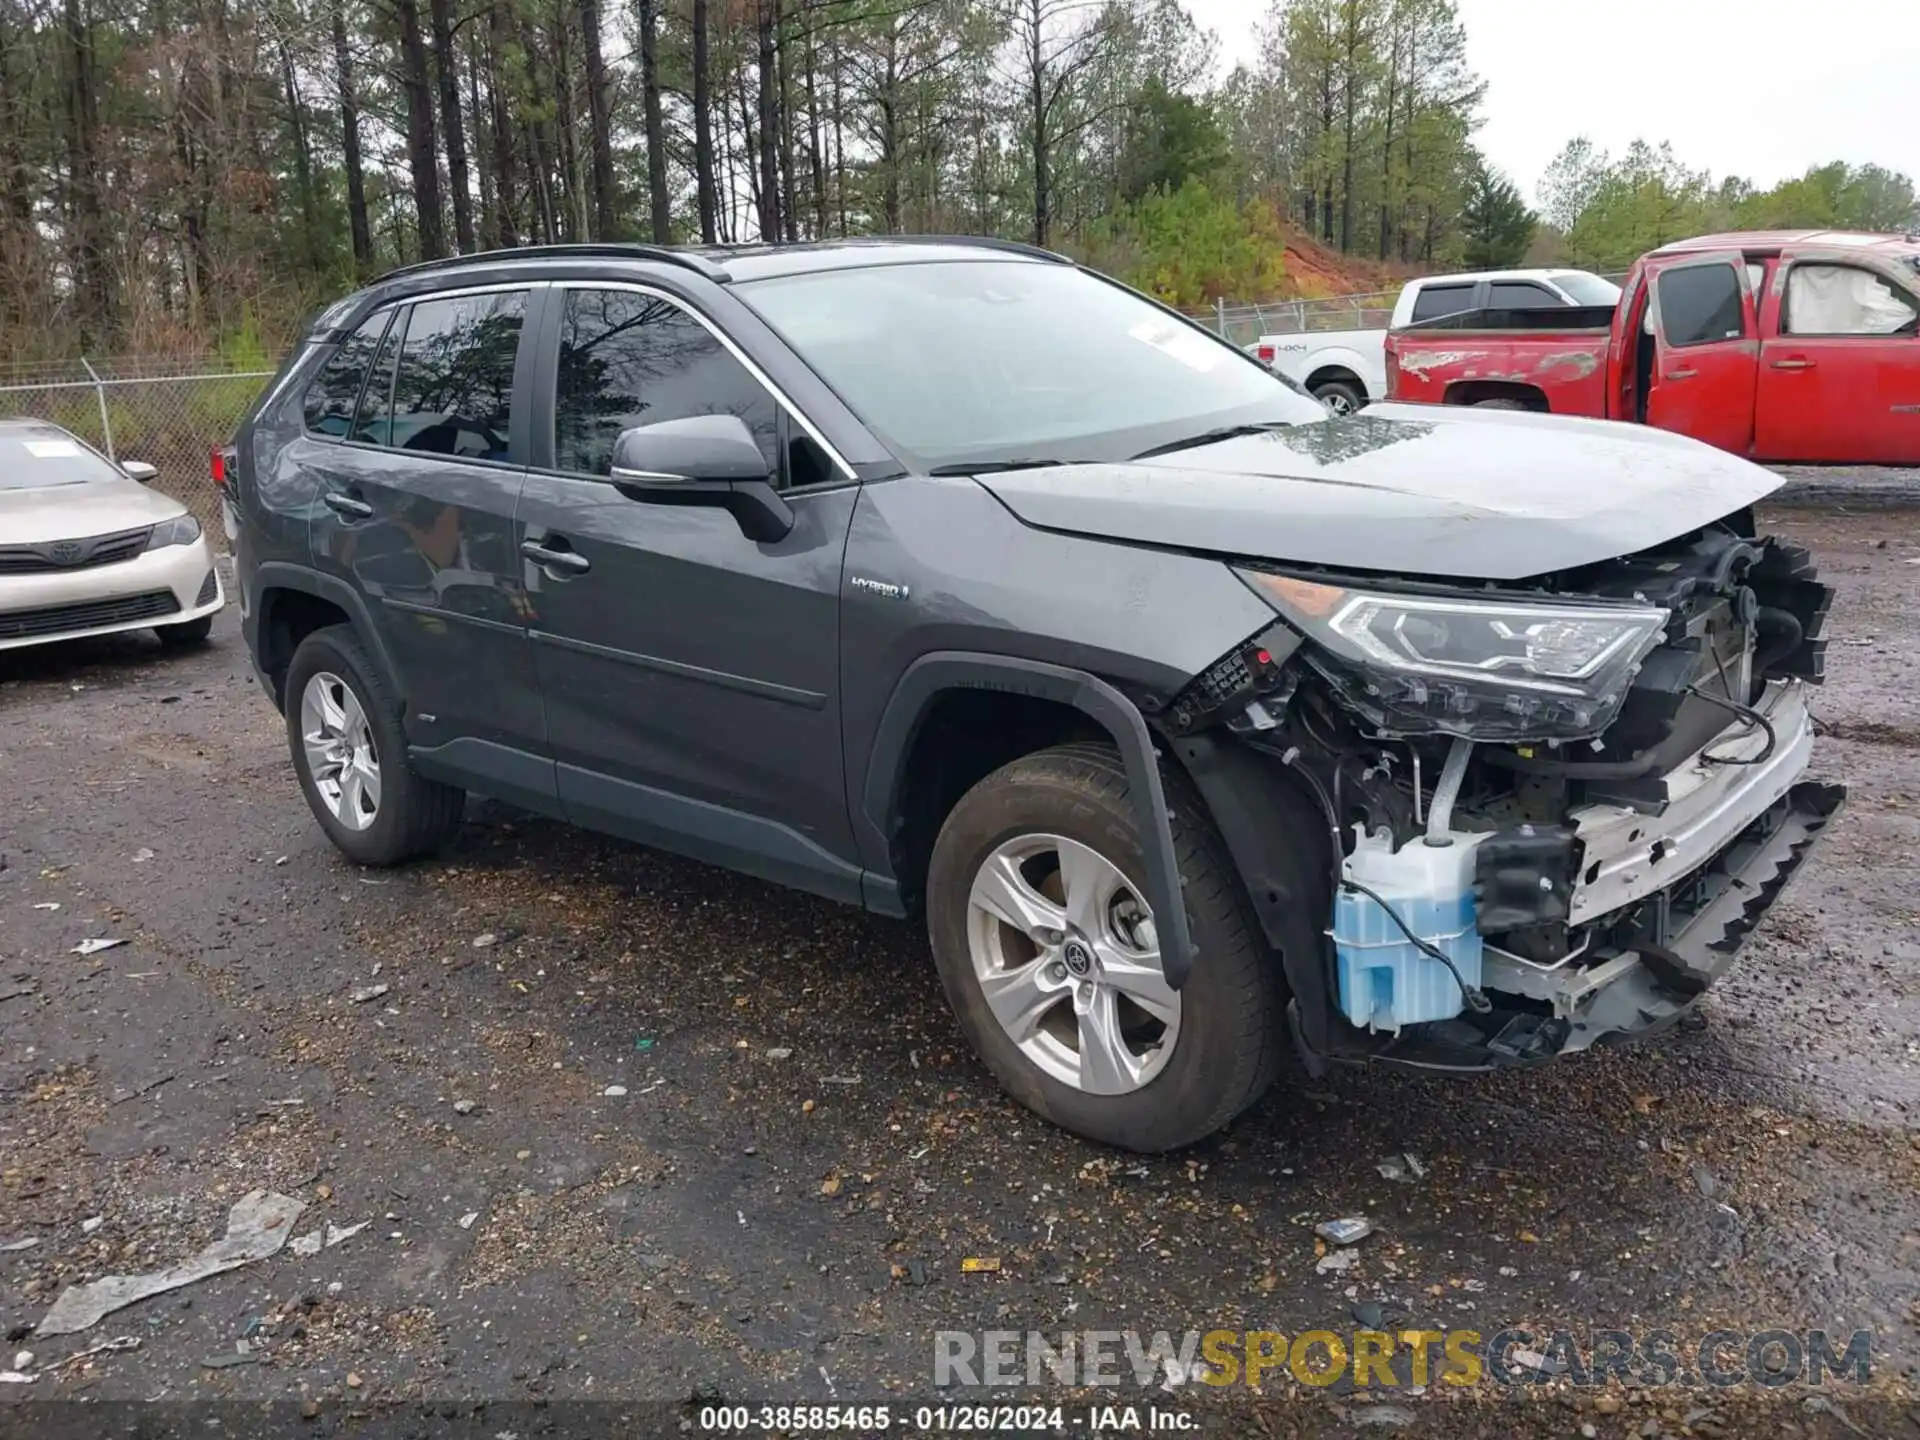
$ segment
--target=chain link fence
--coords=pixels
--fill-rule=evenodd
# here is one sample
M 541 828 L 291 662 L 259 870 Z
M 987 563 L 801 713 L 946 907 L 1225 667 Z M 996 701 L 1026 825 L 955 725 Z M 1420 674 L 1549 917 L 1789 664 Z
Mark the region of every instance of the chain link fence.
M 0 368 L 0 417 L 35 418 L 57 423 L 113 459 L 146 461 L 159 470 L 153 487 L 186 503 L 217 543 L 223 534 L 210 469 L 210 451 L 228 440 L 273 371 L 186 363 L 171 359 L 82 361 Z
M 1300 299 L 1253 303 L 1217 302 L 1212 309 L 1185 312 L 1242 348 L 1265 336 L 1341 330 L 1386 328 L 1398 294 L 1397 290 L 1313 299 Z

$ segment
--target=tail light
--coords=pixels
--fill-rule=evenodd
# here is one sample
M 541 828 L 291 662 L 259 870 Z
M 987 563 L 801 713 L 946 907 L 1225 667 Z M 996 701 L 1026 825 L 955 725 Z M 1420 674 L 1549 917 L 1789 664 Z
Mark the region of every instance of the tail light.
M 212 482 L 221 493 L 226 493 L 237 457 L 237 452 L 233 446 L 223 446 L 212 449 L 210 457 L 210 471 Z
M 1385 373 L 1387 394 L 1389 399 L 1397 397 L 1399 369 L 1395 347 L 1390 338 L 1384 346 Z
M 1272 365 L 1276 356 L 1276 350 L 1274 346 L 1269 344 L 1262 344 L 1257 347 L 1257 354 L 1259 359 L 1263 364 Z

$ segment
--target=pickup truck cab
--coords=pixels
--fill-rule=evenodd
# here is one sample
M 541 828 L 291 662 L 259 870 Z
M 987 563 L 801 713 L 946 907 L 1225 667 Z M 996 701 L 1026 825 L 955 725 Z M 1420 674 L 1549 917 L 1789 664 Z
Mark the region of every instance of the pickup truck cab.
M 1571 310 L 1560 325 L 1543 315 L 1491 308 L 1408 322 L 1391 333 L 1385 349 L 1390 393 L 1395 400 L 1540 411 L 1630 421 L 1682 433 L 1756 461 L 1920 465 L 1920 238 L 1805 231 L 1702 236 L 1651 252 L 1634 265 L 1615 308 Z
M 1620 296 L 1618 287 L 1598 276 L 1581 271 L 1532 269 L 1437 276 L 1412 280 L 1401 289 L 1388 323 L 1393 327 L 1487 308 L 1524 310 L 1614 305 Z M 1288 379 L 1301 384 L 1336 414 L 1346 414 L 1389 395 L 1384 351 L 1388 329 L 1373 328 L 1262 335 L 1247 351 Z

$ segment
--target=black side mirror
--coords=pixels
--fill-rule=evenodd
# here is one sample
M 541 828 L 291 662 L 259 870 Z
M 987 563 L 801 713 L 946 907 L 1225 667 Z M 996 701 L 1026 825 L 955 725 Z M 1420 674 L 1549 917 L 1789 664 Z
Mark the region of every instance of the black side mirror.
M 774 488 L 769 464 L 743 419 L 733 414 L 714 414 L 661 422 L 624 431 L 615 444 L 611 480 L 620 493 L 642 503 L 711 506 L 729 510 L 749 540 L 774 543 L 792 532 L 794 513 Z

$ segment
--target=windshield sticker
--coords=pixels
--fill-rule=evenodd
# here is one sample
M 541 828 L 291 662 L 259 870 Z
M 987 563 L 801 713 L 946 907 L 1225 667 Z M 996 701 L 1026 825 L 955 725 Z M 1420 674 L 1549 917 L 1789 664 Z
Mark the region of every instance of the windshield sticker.
M 1131 337 L 1164 353 L 1197 372 L 1206 373 L 1217 367 L 1220 357 L 1218 348 L 1204 339 L 1171 322 L 1148 320 L 1134 326 L 1127 332 Z
M 69 458 L 78 458 L 81 454 L 79 446 L 71 441 L 28 441 L 22 442 L 30 455 L 42 459 Z

